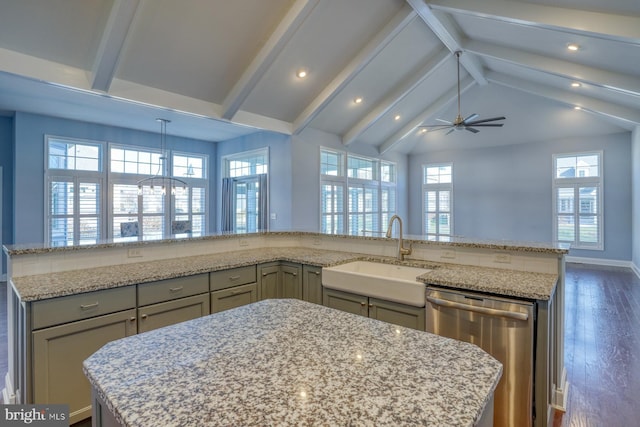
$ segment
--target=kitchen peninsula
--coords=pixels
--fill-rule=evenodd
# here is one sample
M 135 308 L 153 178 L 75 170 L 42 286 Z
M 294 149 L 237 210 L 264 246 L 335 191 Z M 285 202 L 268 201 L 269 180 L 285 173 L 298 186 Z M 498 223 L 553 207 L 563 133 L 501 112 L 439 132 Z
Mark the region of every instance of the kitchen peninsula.
M 476 346 L 373 320 L 294 299 L 270 299 L 109 343 L 84 362 L 85 372 L 93 387 L 95 418 L 102 420 L 102 426 L 198 425 L 205 426 L 248 425 L 366 425 L 492 426 L 492 396 L 502 370 L 501 364 Z
M 288 297 L 322 303 L 321 269 L 358 259 L 395 263 L 396 240 L 376 237 L 334 236 L 302 232 L 267 232 L 245 235 L 215 235 L 196 238 L 121 243 L 109 242 L 79 247 L 5 246 L 9 261 L 9 327 L 10 355 L 5 402 L 51 402 L 55 399 L 70 402 L 72 423 L 90 415 L 88 384 L 81 370 L 82 361 L 107 342 L 179 321 L 192 319 L 229 307 L 224 301 L 241 301 L 245 304 L 265 299 Z M 403 264 L 430 267 L 431 271 L 419 279 L 425 283 L 537 301 L 539 307 L 536 358 L 536 399 L 539 415 L 552 405 L 561 407 L 567 389 L 562 358 L 562 319 L 565 248 L 555 245 L 482 241 L 429 242 L 418 237 L 407 236 L 406 240 L 413 245 L 413 255 Z M 84 352 L 72 348 L 70 338 L 82 343 Z M 67 393 L 70 383 L 77 389 L 86 389 L 87 393 Z M 58 359 L 60 369 L 73 365 L 74 371 L 52 369 Z M 538 415 L 536 425 L 546 426 L 545 416 Z

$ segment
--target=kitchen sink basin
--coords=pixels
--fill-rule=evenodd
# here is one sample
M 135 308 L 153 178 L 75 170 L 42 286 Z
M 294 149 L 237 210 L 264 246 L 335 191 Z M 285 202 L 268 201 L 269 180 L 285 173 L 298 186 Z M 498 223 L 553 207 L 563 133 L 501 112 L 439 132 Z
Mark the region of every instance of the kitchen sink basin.
M 365 261 L 355 261 L 332 267 L 323 268 L 322 275 L 322 283 L 324 287 L 392 301 L 419 307 L 425 306 L 425 284 L 416 280 L 417 277 L 430 271 L 430 269 Z

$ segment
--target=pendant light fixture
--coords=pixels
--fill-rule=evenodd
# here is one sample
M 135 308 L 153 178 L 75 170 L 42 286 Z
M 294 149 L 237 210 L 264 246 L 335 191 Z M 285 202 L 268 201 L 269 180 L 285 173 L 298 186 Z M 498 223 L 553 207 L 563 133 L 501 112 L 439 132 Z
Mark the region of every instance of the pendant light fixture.
M 170 120 L 161 118 L 157 119 L 161 126 L 160 139 L 160 148 L 161 152 L 159 158 L 158 169 L 156 173 L 137 182 L 139 195 L 143 194 L 143 187 L 148 185 L 151 189 L 153 191 L 155 187 L 161 187 L 161 191 L 163 195 L 167 195 L 167 187 L 171 188 L 171 194 L 176 195 L 176 187 L 180 187 L 185 191 L 188 185 L 185 181 L 184 181 L 169 175 L 167 169 L 168 164 L 167 160 L 166 139 L 166 127 Z

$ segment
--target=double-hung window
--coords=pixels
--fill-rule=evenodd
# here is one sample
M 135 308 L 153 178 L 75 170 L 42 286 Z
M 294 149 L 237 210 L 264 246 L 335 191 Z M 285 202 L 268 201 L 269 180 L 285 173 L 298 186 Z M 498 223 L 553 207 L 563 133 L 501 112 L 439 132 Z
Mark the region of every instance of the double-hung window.
M 449 163 L 447 164 L 431 164 L 423 166 L 423 233 L 430 240 L 448 241 L 453 233 L 453 218 L 452 214 L 453 186 L 452 178 L 453 174 L 453 165 Z
M 103 150 L 103 143 L 46 136 L 45 147 L 47 163 L 45 173 L 47 209 L 45 216 L 45 234 L 47 242 L 52 246 L 64 246 L 96 243 L 104 237 L 103 212 L 103 190 L 104 174 L 102 166 Z
M 396 171 L 394 163 L 379 160 L 362 156 L 347 154 L 341 151 L 324 148 L 320 150 L 320 175 L 321 219 L 320 230 L 324 234 L 377 235 L 381 233 L 388 220 L 396 212 Z
M 602 203 L 603 195 L 602 152 L 585 152 L 587 153 L 557 154 L 553 156 L 554 168 L 553 188 L 554 198 L 553 202 L 554 216 L 554 237 L 556 241 L 561 242 L 571 243 L 572 248 L 603 250 L 603 225 Z

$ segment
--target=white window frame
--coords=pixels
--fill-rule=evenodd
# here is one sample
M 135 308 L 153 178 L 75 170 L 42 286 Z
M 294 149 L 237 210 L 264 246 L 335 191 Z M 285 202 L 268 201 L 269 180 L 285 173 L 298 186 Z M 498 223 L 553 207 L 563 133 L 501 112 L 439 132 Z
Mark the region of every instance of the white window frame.
M 83 139 L 63 137 L 52 135 L 45 135 L 44 140 L 44 184 L 45 188 L 44 195 L 44 239 L 47 245 L 53 244 L 51 233 L 52 210 L 50 184 L 56 180 L 67 181 L 74 184 L 74 192 L 80 183 L 96 183 L 100 186 L 97 242 L 111 239 L 116 241 L 135 240 L 148 240 L 143 231 L 134 239 L 120 237 L 119 233 L 115 233 L 113 229 L 114 214 L 113 209 L 113 184 L 120 184 L 137 185 L 138 181 L 157 173 L 156 169 L 151 171 L 151 175 L 140 173 L 133 174 L 111 172 L 111 147 L 140 151 L 154 152 L 162 155 L 161 150 L 157 148 Z M 202 216 L 202 231 L 190 235 L 205 235 L 209 228 L 209 184 L 208 177 L 211 173 L 210 169 L 209 156 L 201 153 L 191 153 L 167 150 L 166 157 L 165 173 L 173 172 L 172 163 L 174 155 L 190 157 L 197 157 L 203 160 L 204 178 L 179 178 L 187 183 L 189 194 L 189 213 L 176 213 L 175 208 L 176 204 L 173 195 L 169 192 L 165 200 L 163 217 L 164 225 L 162 235 L 152 239 L 165 239 L 170 237 L 172 221 L 178 216 L 187 216 L 191 221 L 194 215 Z M 49 168 L 49 144 L 51 140 L 82 145 L 90 145 L 98 147 L 100 151 L 99 171 L 89 171 L 78 169 L 65 169 Z M 73 243 L 67 239 L 68 244 L 78 245 L 83 244 L 92 244 L 93 242 L 81 242 L 79 228 L 81 223 L 80 218 L 87 216 L 82 214 L 74 207 L 74 213 L 65 217 L 72 217 L 74 225 Z M 194 188 L 203 188 L 204 194 L 204 214 L 194 214 L 192 193 Z M 76 206 L 80 203 L 80 199 L 76 196 L 73 201 Z M 135 215 L 142 215 L 142 211 Z M 142 218 L 139 225 L 142 226 Z
M 264 173 L 267 175 L 267 186 L 266 190 L 267 198 L 267 223 L 264 229 L 269 230 L 270 194 L 270 151 L 269 147 L 266 147 L 257 149 L 230 154 L 222 157 L 221 164 L 222 162 L 223 178 L 231 178 L 237 183 L 247 184 L 259 182 L 258 176 Z M 252 164 L 249 174 L 231 176 L 230 162 L 234 161 L 262 156 L 265 160 L 266 172 L 259 172 Z M 256 228 L 249 227 L 249 224 L 254 222 L 249 219 L 249 212 L 245 212 L 245 228 L 239 229 L 237 224 L 238 216 L 238 212 L 234 209 L 234 232 L 243 233 L 252 233 L 264 230 L 257 230 L 258 219 L 255 217 Z M 237 206 L 237 196 L 234 184 L 234 192 L 235 206 Z M 263 188 L 258 190 L 262 192 Z
M 553 237 L 554 241 L 565 243 L 570 243 L 572 249 L 600 250 L 604 250 L 604 176 L 603 172 L 604 154 L 602 150 L 598 151 L 588 151 L 582 152 L 560 153 L 553 154 L 552 159 L 552 171 L 553 175 L 552 180 L 552 209 Z M 581 216 L 595 216 L 598 225 L 597 236 L 597 243 L 579 241 L 580 235 L 579 231 L 581 214 L 579 205 L 580 201 L 579 194 L 579 188 L 592 187 L 597 188 L 598 193 L 597 208 L 597 214 L 585 214 Z M 598 177 L 589 177 L 579 176 L 568 178 L 557 178 L 557 161 L 559 158 L 572 157 L 582 157 L 585 156 L 598 156 Z M 573 211 L 574 231 L 575 240 L 571 242 L 567 240 L 560 240 L 558 225 L 558 216 L 567 214 L 559 212 L 558 199 L 558 190 L 561 188 L 569 188 L 573 189 L 574 195 L 574 207 Z
M 47 245 L 53 245 L 51 223 L 52 217 L 50 200 L 51 196 L 50 187 L 52 181 L 59 180 L 69 181 L 74 185 L 74 189 L 79 189 L 82 182 L 99 184 L 99 208 L 96 242 L 80 242 L 80 219 L 87 215 L 81 215 L 79 209 L 79 197 L 74 197 L 74 206 L 73 213 L 69 216 L 74 219 L 73 245 L 94 244 L 106 238 L 107 224 L 105 220 L 106 198 L 106 174 L 104 166 L 104 160 L 106 155 L 104 142 L 92 140 L 63 137 L 45 134 L 44 139 L 44 204 L 45 208 L 44 219 L 44 240 Z M 100 154 L 98 171 L 90 171 L 78 169 L 58 169 L 49 167 L 49 145 L 50 140 L 81 145 L 97 146 Z
M 453 178 L 454 166 L 452 162 L 447 162 L 443 163 L 431 163 L 422 165 L 422 233 L 426 236 L 428 240 L 449 241 L 454 234 L 454 220 L 453 216 L 454 208 L 453 204 L 454 196 Z M 434 168 L 451 167 L 451 182 L 447 183 L 437 182 L 439 183 L 430 183 L 426 182 L 426 174 L 427 168 Z M 429 233 L 426 226 L 427 216 L 430 213 L 435 213 L 437 218 L 442 213 L 449 213 L 449 233 L 442 233 L 440 227 L 440 222 L 436 221 L 436 233 Z M 436 191 L 436 210 L 433 212 L 426 212 L 426 199 L 428 191 Z M 440 206 L 440 192 L 449 191 L 449 211 L 441 211 Z
M 335 218 L 333 224 L 338 223 L 341 215 L 343 230 L 334 229 L 324 232 L 328 234 L 342 234 L 363 236 L 382 235 L 386 230 L 386 220 L 397 212 L 397 163 L 377 158 L 373 158 L 327 147 L 319 147 L 319 175 L 320 195 L 319 214 L 320 222 L 318 231 L 322 233 L 323 220 L 327 215 Z M 355 213 L 350 211 L 349 207 L 350 189 L 355 187 L 376 192 L 377 206 L 370 212 L 364 211 Z M 343 198 L 343 213 L 325 213 L 322 209 L 323 186 L 329 185 L 333 188 L 342 188 Z M 373 163 L 372 179 L 353 178 L 348 176 L 350 158 L 362 159 Z M 341 156 L 338 175 L 328 175 L 322 174 L 322 152 L 330 152 Z M 353 214 L 368 216 L 366 215 L 374 215 L 372 230 L 352 230 L 350 219 Z M 383 190 L 393 192 L 393 207 L 383 210 L 382 201 Z M 388 181 L 381 181 L 381 169 L 383 164 L 393 165 L 393 177 Z

